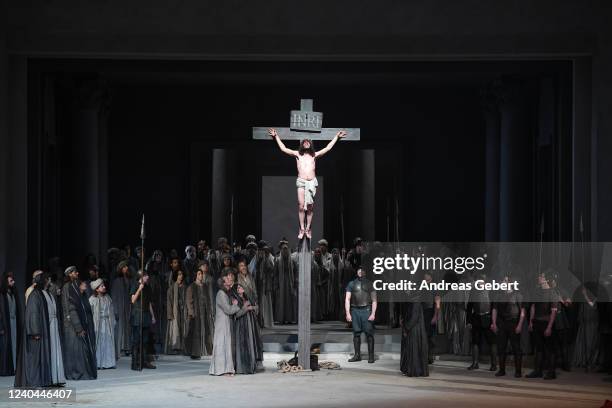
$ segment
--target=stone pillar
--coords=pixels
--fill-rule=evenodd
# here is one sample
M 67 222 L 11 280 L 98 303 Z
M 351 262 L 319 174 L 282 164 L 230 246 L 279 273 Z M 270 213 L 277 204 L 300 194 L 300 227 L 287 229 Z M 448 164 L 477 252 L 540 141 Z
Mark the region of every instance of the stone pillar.
M 530 202 L 532 182 L 530 175 L 531 161 L 531 153 L 529 120 L 525 84 L 518 80 L 504 81 L 501 89 L 500 120 L 500 220 L 500 241 L 530 241 L 531 209 Z
M 108 88 L 103 81 L 85 81 L 76 88 L 76 103 L 74 111 L 73 130 L 73 143 L 74 153 L 72 158 L 75 162 L 74 187 L 80 193 L 74 206 L 77 215 L 75 229 L 73 235 L 76 240 L 74 247 L 77 252 L 73 255 L 81 257 L 91 252 L 96 256 L 98 263 L 105 262 L 108 242 L 108 189 L 107 182 L 108 174 L 107 125 L 108 111 L 110 100 Z
M 8 168 L 7 164 L 9 155 L 8 148 L 9 144 L 8 123 L 8 112 L 7 93 L 5 90 L 9 89 L 9 85 L 7 77 L 8 57 L 5 44 L 5 34 L 4 29 L 0 28 L 0 146 L 4 147 L 0 149 L 0 197 L 4 197 L 0 201 L 0 273 L 6 270 L 7 264 L 7 249 L 8 213 L 7 206 L 10 195 L 8 188 Z M 4 17 L 0 17 L 0 26 L 4 27 Z M 0 11 L 6 11 L 6 6 L 0 6 Z
M 500 146 L 500 123 L 499 98 L 494 83 L 482 91 L 482 99 L 485 123 L 486 141 L 485 196 L 485 241 L 490 242 L 495 242 L 499 241 L 500 211 Z
M 359 182 L 361 193 L 361 229 L 360 236 L 366 241 L 371 241 L 375 240 L 375 149 L 365 149 L 361 151 L 361 177 Z
M 6 270 L 14 272 L 19 289 L 24 289 L 28 273 L 27 268 L 28 257 L 27 248 L 27 233 L 28 223 L 27 219 L 28 197 L 28 154 L 27 109 L 27 59 L 23 56 L 10 56 L 8 61 L 8 113 L 8 135 L 9 140 L 7 158 L 7 189 L 9 194 L 5 196 L 7 209 L 7 241 Z

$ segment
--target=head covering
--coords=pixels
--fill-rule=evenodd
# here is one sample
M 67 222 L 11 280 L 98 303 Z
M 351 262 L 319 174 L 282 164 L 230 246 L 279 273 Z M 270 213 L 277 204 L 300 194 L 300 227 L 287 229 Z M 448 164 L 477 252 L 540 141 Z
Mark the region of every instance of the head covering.
M 281 248 L 286 245 L 288 246 L 288 242 L 286 238 L 284 236 L 279 242 L 278 246 L 280 247 L 278 248 Z
M 94 291 L 103 284 L 103 280 L 99 278 L 92 282 L 91 283 L 90 285 L 92 290 L 94 290 Z
M 67 276 L 73 272 L 77 271 L 77 270 L 76 266 L 70 266 L 65 269 L 64 274 Z
M 327 247 L 329 246 L 328 241 L 325 239 L 321 239 L 318 241 L 318 245 L 323 245 Z
M 266 241 L 262 240 L 260 240 L 257 245 L 258 245 L 258 249 L 263 249 L 267 247 L 268 245 Z
M 43 278 L 43 271 L 41 270 L 37 270 L 33 272 L 32 282 L 35 284 L 39 285 L 42 284 Z
M 125 260 L 121 261 L 120 261 L 117 266 L 117 271 L 119 274 L 124 267 L 128 267 L 129 265 L 127 261 Z
M 188 251 L 192 249 L 195 251 L 196 249 L 194 246 L 190 245 L 189 245 L 185 247 L 185 253 L 187 254 Z

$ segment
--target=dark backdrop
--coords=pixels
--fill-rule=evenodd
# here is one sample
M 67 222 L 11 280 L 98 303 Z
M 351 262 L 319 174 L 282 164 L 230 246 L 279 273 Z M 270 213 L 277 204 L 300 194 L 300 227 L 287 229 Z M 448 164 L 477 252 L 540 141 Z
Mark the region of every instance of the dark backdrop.
M 206 183 L 210 184 L 210 148 L 226 148 L 234 150 L 235 169 L 234 188 L 237 194 L 235 235 L 241 238 L 249 232 L 260 233 L 259 207 L 242 201 L 258 196 L 259 185 L 255 174 L 295 175 L 295 164 L 280 153 L 272 142 L 251 140 L 251 126 L 287 126 L 290 110 L 299 107 L 299 98 L 313 98 L 315 110 L 323 111 L 325 127 L 361 127 L 362 142 L 342 143 L 319 163 L 319 172 L 327 178 L 325 232 L 333 243 L 340 243 L 339 196 L 344 196 L 346 240 L 360 234 L 359 176 L 353 163 L 361 148 L 374 148 L 376 157 L 376 239 L 387 239 L 387 210 L 393 225 L 395 197 L 399 203 L 400 235 L 401 240 L 482 240 L 484 231 L 484 125 L 480 100 L 480 83 L 486 79 L 456 78 L 452 75 L 423 75 L 412 77 L 396 72 L 370 72 L 361 66 L 313 64 L 295 72 L 289 67 L 265 66 L 252 69 L 246 76 L 240 73 L 212 74 L 212 79 L 194 74 L 176 76 L 158 81 L 144 75 L 111 75 L 113 97 L 110 118 L 110 245 L 137 241 L 140 213 L 147 213 L 150 246 L 181 249 L 188 240 L 210 239 L 211 197 L 206 195 Z M 193 197 L 193 180 L 200 184 L 200 197 Z M 199 162 L 200 170 L 194 170 L 193 159 Z

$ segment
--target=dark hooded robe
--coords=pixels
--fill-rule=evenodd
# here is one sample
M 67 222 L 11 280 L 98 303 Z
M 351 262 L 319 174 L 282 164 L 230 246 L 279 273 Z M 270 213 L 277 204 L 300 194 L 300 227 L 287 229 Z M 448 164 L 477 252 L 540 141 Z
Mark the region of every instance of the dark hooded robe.
M 149 276 L 148 284 L 150 285 L 152 292 L 151 302 L 156 316 L 164 316 L 166 312 L 165 308 L 166 304 L 167 286 L 164 277 L 164 270 L 163 254 L 161 250 L 155 250 L 151 258 L 146 264 L 145 269 Z M 166 319 L 160 319 L 152 326 L 151 331 L 150 342 L 152 347 L 156 344 L 163 345 L 165 337 L 166 329 Z M 157 262 L 156 258 L 161 257 L 161 261 Z
M 297 321 L 297 288 L 298 266 L 288 250 L 285 252 L 281 248 L 281 253 L 276 259 L 274 270 L 274 275 L 276 299 L 275 306 L 274 320 L 280 323 L 293 323 Z
M 319 287 L 320 275 L 320 267 L 313 259 L 311 263 L 311 321 L 314 322 L 322 320 L 321 307 L 321 301 L 320 299 L 321 291 Z
M 403 374 L 410 377 L 420 377 L 429 375 L 428 366 L 428 340 L 423 316 L 422 303 L 417 299 L 402 305 L 402 333 L 401 348 L 400 369 Z
M 273 304 L 274 282 L 274 267 L 273 260 L 264 253 L 259 253 L 255 259 L 255 280 L 257 293 L 259 298 L 257 299 L 259 307 L 259 318 L 260 326 L 268 328 L 273 327 Z
M 119 358 L 121 352 L 129 354 L 131 350 L 131 343 L 130 339 L 131 329 L 130 323 L 131 309 L 130 287 L 131 283 L 127 277 L 117 276 L 112 283 L 110 294 L 113 302 L 113 307 L 115 315 L 115 324 L 114 333 L 116 357 Z
M 24 343 L 20 350 L 21 354 L 19 359 L 15 377 L 15 387 L 47 387 L 53 385 L 51 362 L 51 341 L 47 308 L 47 302 L 41 290 L 36 286 L 30 293 L 28 297 L 25 311 L 24 330 Z
M 11 376 L 15 375 L 18 353 L 18 347 L 22 333 L 22 314 L 20 304 L 16 295 L 16 290 L 14 288 L 10 289 L 3 287 L 0 291 L 0 331 L 4 334 L 0 334 L 0 376 Z
M 263 346 L 257 321 L 257 312 L 258 310 L 255 302 L 247 297 L 244 299 L 238 295 L 236 289 L 231 292 L 231 298 L 237 300 L 240 311 L 233 315 L 234 321 L 233 339 L 234 345 L 234 360 L 235 372 L 239 374 L 255 374 L 259 365 L 263 360 Z M 251 305 L 256 307 L 256 309 L 249 311 L 244 306 L 245 300 L 249 301 Z
M 64 314 L 64 345 L 63 349 L 64 357 L 64 366 L 66 379 L 73 380 L 89 380 L 97 378 L 97 366 L 95 354 L 95 337 L 92 311 L 88 300 L 84 294 L 79 293 L 79 281 L 69 281 L 64 286 L 62 290 L 62 302 Z M 86 333 L 82 336 L 77 335 L 82 331 Z
M 318 277 L 317 281 L 314 281 L 310 284 L 314 284 L 317 293 L 318 307 L 319 318 L 317 320 L 327 319 L 329 311 L 329 304 L 331 299 L 328 297 L 329 281 L 329 269 L 325 264 L 322 259 L 317 260 L 316 254 L 313 258 L 314 262 L 313 263 L 318 269 Z
M 186 295 L 186 303 L 188 314 L 188 334 L 185 341 L 186 345 L 186 353 L 192 357 L 199 357 L 212 354 L 212 340 L 214 328 L 212 320 L 212 303 L 208 286 L 207 284 L 203 283 L 199 286 L 195 281 L 187 288 Z
M 165 353 L 168 354 L 182 353 L 185 349 L 185 339 L 187 335 L 187 315 L 186 294 L 187 286 L 184 282 L 180 285 L 175 280 L 167 291 L 167 303 L 166 310 L 167 326 L 165 340 Z

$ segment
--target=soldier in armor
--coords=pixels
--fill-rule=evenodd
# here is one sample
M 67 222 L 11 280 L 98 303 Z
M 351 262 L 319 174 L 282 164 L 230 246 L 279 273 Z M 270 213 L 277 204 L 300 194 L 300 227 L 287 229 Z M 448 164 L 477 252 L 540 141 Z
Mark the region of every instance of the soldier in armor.
M 478 290 L 474 288 L 470 293 L 469 301 L 466 309 L 468 327 L 471 327 L 472 343 L 472 363 L 467 370 L 479 369 L 479 354 L 483 338 L 489 346 L 490 354 L 490 366 L 489 371 L 497 371 L 497 348 L 494 334 L 491 330 L 491 305 L 488 291 L 484 290 Z M 486 275 L 482 272 L 476 279 L 485 280 Z
M 374 330 L 373 323 L 375 319 L 377 304 L 377 299 L 376 292 L 371 281 L 365 278 L 365 270 L 361 267 L 357 267 L 357 277 L 347 284 L 345 299 L 345 306 L 346 318 L 348 322 L 352 322 L 353 333 L 354 337 L 353 340 L 355 352 L 353 357 L 347 361 L 352 362 L 361 361 L 361 355 L 360 351 L 361 345 L 361 334 L 363 331 L 366 335 L 368 347 L 368 363 L 374 363 Z
M 520 341 L 520 335 L 523 325 L 525 317 L 525 309 L 523 303 L 522 295 L 518 292 L 511 289 L 500 294 L 496 301 L 492 306 L 492 319 L 491 330 L 497 335 L 497 346 L 499 362 L 499 370 L 494 376 L 504 376 L 506 365 L 506 352 L 509 340 L 511 346 L 512 352 L 514 356 L 515 371 L 514 376 L 518 378 L 522 377 L 522 355 Z M 504 282 L 510 282 L 510 277 L 505 275 Z
M 531 304 L 530 309 L 530 313 L 529 330 L 532 332 L 535 349 L 535 355 L 534 370 L 526 376 L 528 378 L 535 378 L 556 379 L 555 366 L 554 343 L 553 328 L 557 313 L 558 307 L 555 294 L 549 285 L 547 276 L 542 272 L 538 278 L 539 289 L 536 298 L 540 300 Z M 544 369 L 548 370 L 544 375 Z

